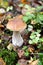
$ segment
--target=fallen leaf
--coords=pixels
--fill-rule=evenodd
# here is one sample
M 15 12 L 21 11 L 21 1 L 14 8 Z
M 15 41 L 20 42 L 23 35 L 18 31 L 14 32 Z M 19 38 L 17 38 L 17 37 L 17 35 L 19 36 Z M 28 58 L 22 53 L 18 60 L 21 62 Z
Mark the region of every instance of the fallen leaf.
M 4 28 L 5 27 L 1 24 L 0 23 L 0 28 Z
M 2 23 L 4 21 L 5 17 L 5 15 L 1 16 L 0 17 L 0 23 Z
M 27 61 L 24 59 L 20 59 L 19 61 L 18 59 L 18 64 L 21 65 L 27 65 Z
M 22 0 L 20 1 L 24 4 L 30 4 L 30 2 L 26 0 Z
M 18 50 L 18 54 L 19 58 L 22 58 L 24 55 L 24 51 L 22 50 Z
M 12 50 L 13 48 L 13 44 L 10 43 L 7 47 L 8 50 Z
M 30 47 L 32 46 L 28 47 L 28 51 L 29 51 L 33 53 L 35 49 L 33 48 L 35 47 Z
M 39 60 L 34 60 L 36 61 L 31 62 L 29 65 L 37 65 Z
M 0 65 L 6 65 L 6 64 L 2 58 L 0 58 Z

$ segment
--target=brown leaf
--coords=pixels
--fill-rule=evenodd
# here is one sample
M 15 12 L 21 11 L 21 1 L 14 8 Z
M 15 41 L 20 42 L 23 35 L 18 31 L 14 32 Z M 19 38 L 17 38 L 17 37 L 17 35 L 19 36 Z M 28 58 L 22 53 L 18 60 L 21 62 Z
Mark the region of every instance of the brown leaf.
M 5 27 L 1 24 L 0 23 L 0 28 L 4 28 Z
M 27 0 L 22 0 L 20 1 L 24 4 L 29 4 L 31 3 Z
M 8 41 L 8 40 L 12 37 L 7 35 L 7 34 L 5 34 L 1 36 L 2 37 L 0 38 Z
M 18 54 L 19 58 L 22 58 L 24 55 L 24 51 L 22 50 L 18 50 Z
M 34 60 L 36 61 L 31 62 L 29 65 L 37 65 L 39 60 Z
M 0 16 L 0 22 L 1 24 L 4 20 L 5 18 L 5 14 L 4 16 Z
M 0 58 L 0 65 L 6 65 L 6 64 L 2 58 Z
M 21 65 L 27 65 L 27 61 L 24 59 L 20 59 L 19 61 L 18 59 L 18 64 Z
M 25 8 L 22 9 L 22 14 L 25 15 L 25 14 L 28 10 Z
M 34 52 L 35 48 L 34 50 L 34 47 L 30 46 L 29 48 L 28 46 L 28 51 L 33 52 Z

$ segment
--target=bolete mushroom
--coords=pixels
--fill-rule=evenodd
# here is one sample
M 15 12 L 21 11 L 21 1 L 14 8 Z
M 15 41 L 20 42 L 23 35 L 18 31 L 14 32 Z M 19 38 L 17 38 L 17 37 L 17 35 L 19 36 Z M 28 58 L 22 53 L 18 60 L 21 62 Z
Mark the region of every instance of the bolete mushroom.
M 12 32 L 13 30 L 12 41 L 13 45 L 16 46 L 21 47 L 22 46 L 24 41 L 23 40 L 22 36 L 21 36 L 20 32 L 24 30 L 27 26 L 25 22 L 23 22 L 22 17 L 22 15 L 19 15 L 14 18 L 10 19 L 8 23 L 7 24 L 7 28 L 11 30 Z

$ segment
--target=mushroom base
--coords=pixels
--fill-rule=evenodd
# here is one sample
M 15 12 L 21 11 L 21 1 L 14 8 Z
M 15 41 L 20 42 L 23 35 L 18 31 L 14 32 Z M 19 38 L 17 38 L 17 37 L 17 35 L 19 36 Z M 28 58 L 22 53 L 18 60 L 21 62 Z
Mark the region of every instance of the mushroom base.
M 13 32 L 12 38 L 12 42 L 14 46 L 16 46 L 21 47 L 23 44 L 23 38 L 22 38 L 20 33 L 18 32 Z

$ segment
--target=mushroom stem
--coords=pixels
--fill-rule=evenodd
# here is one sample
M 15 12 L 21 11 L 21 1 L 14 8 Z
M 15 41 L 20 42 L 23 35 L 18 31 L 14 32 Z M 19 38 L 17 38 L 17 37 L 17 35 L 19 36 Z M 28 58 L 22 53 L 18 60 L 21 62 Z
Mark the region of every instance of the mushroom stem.
M 12 38 L 12 42 L 14 46 L 16 46 L 21 47 L 23 44 L 23 39 L 20 33 L 21 32 L 13 32 Z

